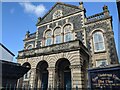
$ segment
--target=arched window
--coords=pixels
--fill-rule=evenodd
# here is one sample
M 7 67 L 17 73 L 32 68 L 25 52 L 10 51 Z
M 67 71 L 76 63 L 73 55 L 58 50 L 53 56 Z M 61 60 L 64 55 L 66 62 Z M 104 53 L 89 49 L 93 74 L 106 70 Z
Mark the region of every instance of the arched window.
M 96 31 L 93 35 L 94 48 L 95 53 L 96 52 L 103 51 L 105 50 L 104 40 L 103 33 L 99 31 L 97 33 Z
M 28 50 L 31 49 L 32 49 L 32 45 L 29 45 L 27 48 Z
M 50 30 L 46 31 L 45 36 L 45 46 L 51 45 L 52 43 L 52 32 L 53 31 Z
M 54 44 L 62 43 L 61 42 L 61 29 L 62 28 L 58 27 L 54 30 Z
M 64 29 L 64 40 L 65 42 L 70 41 L 73 39 L 72 30 L 72 26 L 69 24 L 65 26 Z

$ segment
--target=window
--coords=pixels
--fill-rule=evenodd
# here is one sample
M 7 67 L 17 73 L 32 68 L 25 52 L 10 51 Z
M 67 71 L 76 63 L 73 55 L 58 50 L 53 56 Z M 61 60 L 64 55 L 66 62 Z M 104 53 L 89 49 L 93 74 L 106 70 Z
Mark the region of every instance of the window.
M 98 31 L 100 32 L 95 32 L 93 35 L 94 48 L 95 53 L 96 52 L 103 51 L 105 50 L 104 40 L 102 32 Z
M 51 41 L 52 43 L 51 38 L 47 38 L 46 41 L 46 46 L 51 45 Z
M 66 25 L 64 28 L 64 40 L 65 42 L 70 41 L 73 39 L 72 33 L 71 29 L 72 29 L 71 25 Z
M 107 60 L 105 59 L 101 60 L 97 60 L 96 63 L 96 67 L 104 66 L 108 65 Z
M 61 43 L 61 36 L 59 34 L 57 37 L 56 35 L 55 43 L 57 44 Z
M 28 50 L 31 49 L 32 49 L 32 45 L 29 45 L 27 48 Z
M 45 33 L 45 46 L 47 46 L 52 44 L 52 32 L 53 31 L 49 30 Z
M 61 27 L 60 29 L 59 27 L 55 29 L 54 34 L 54 43 L 57 44 L 61 43 Z

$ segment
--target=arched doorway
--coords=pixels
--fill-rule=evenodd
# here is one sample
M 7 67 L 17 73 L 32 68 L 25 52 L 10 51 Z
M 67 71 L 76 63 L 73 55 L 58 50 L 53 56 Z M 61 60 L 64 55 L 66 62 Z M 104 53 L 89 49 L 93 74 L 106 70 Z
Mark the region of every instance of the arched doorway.
M 56 88 L 58 88 L 60 90 L 71 90 L 71 73 L 70 64 L 69 60 L 68 60 L 64 58 L 63 58 L 61 59 L 60 59 L 57 61 L 55 66 L 56 70 L 56 82 L 55 80 L 56 84 Z
M 47 90 L 48 84 L 48 72 L 47 67 L 48 69 L 48 63 L 47 62 L 43 60 L 44 61 L 40 61 L 37 66 L 36 69 L 36 88 L 38 88 L 42 90 Z

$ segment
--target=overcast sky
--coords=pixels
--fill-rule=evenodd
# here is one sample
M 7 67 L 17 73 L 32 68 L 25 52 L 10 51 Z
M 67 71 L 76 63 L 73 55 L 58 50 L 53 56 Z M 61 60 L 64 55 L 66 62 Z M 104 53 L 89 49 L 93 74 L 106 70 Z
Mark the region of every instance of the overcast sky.
M 39 17 L 43 17 L 46 12 L 51 9 L 51 7 L 56 3 L 54 2 L 40 2 L 30 3 L 21 2 L 23 3 L 13 2 L 3 2 L 2 5 L 2 43 L 10 50 L 15 54 L 15 57 L 17 57 L 18 51 L 22 50 L 23 48 L 23 40 L 25 36 L 27 30 L 28 32 L 28 30 L 32 33 L 33 33 L 37 30 L 36 26 L 35 26 L 37 22 L 37 18 Z M 87 16 L 93 15 L 99 13 L 103 11 L 102 8 L 105 5 L 107 5 L 111 15 L 113 16 L 113 28 L 114 34 L 117 50 L 118 52 L 118 19 L 116 3 L 114 2 L 84 2 L 84 7 L 85 7 L 87 12 L 86 13 Z M 66 3 L 76 5 L 78 6 L 80 4 L 77 2 L 64 2 Z M 15 59 L 14 61 L 16 61 Z

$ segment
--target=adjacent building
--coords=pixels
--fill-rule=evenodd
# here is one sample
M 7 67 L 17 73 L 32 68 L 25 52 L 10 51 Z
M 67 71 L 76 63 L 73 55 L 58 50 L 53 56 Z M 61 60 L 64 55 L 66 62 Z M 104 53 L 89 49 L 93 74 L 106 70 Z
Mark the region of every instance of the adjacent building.
M 0 44 L 0 60 L 3 60 L 12 62 L 15 55 L 9 50 L 1 43 Z
M 6 89 L 16 89 L 17 87 L 17 82 L 20 77 L 24 77 L 22 76 L 29 71 L 30 67 L 27 67 L 23 65 L 22 67 L 20 64 L 16 63 L 13 62 L 13 59 L 15 55 L 8 49 L 2 44 L 0 42 L 0 89 L 4 90 L 4 89 L 8 90 Z
M 59 2 L 57 2 L 42 18 L 40 17 L 36 25 L 38 30 L 34 33 L 30 34 L 29 30 L 25 35 L 24 44 L 24 49 L 20 51 L 19 51 L 17 59 L 19 64 L 20 62 L 22 66 L 23 64 L 30 65 L 31 68 L 28 73 L 25 74 L 23 78 L 19 79 L 19 87 L 28 88 L 26 87 L 37 88 L 42 88 L 45 90 L 47 90 L 47 88 L 55 88 L 67 90 L 73 88 L 86 88 L 88 85 L 87 69 L 90 67 L 92 68 L 97 67 L 104 65 L 104 66 L 107 65 L 118 64 L 118 59 L 115 46 L 114 35 L 112 24 L 112 16 L 110 16 L 110 13 L 107 6 L 103 6 L 103 11 L 94 15 L 87 17 L 86 14 L 86 10 L 82 2 L 80 2 L 78 6 L 71 5 Z

